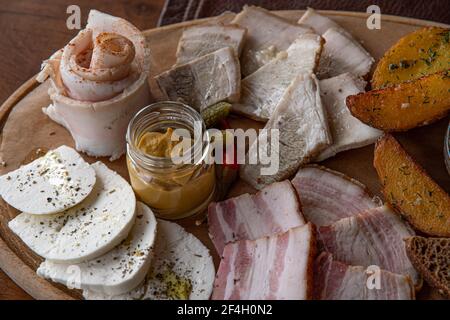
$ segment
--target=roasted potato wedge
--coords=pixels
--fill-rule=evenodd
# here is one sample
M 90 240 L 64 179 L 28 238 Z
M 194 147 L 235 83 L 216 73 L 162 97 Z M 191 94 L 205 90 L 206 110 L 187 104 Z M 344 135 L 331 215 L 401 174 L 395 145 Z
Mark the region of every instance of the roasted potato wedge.
M 409 221 L 413 227 L 429 235 L 450 237 L 450 197 L 407 153 L 392 135 L 385 135 L 377 141 L 375 148 L 374 165 L 382 185 L 382 191 L 387 202 L 398 212 Z
M 393 85 L 406 81 L 417 79 L 424 76 L 438 72 L 444 71 L 450 68 L 450 29 L 437 27 L 426 27 L 418 30 L 403 37 L 392 47 L 387 51 L 376 67 L 372 80 L 372 88 L 376 89 Z
M 347 106 L 352 114 L 363 122 L 373 127 L 386 131 L 405 131 L 419 126 L 426 125 L 443 117 L 450 111 L 450 70 L 434 74 L 420 78 L 414 81 L 401 83 L 395 86 L 382 89 L 374 90 L 356 95 L 348 96 L 346 100 Z

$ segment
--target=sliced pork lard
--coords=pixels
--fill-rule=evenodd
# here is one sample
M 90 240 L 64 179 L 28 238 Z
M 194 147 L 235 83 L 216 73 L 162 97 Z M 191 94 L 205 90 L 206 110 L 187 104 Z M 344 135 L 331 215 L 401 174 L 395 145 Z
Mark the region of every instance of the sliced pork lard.
M 89 14 L 87 26 L 61 50 L 56 53 L 43 63 L 43 69 L 36 79 L 41 82 L 50 77 L 51 81 L 51 86 L 48 93 L 52 102 L 47 108 L 43 108 L 43 112 L 56 122 L 62 125 L 71 133 L 78 151 L 82 151 L 92 156 L 109 156 L 111 160 L 119 158 L 125 151 L 125 135 L 128 124 L 133 115 L 150 102 L 150 92 L 147 79 L 150 65 L 150 54 L 143 34 L 135 27 L 125 20 L 92 9 Z
M 322 35 L 325 40 L 325 43 L 321 58 L 317 75 L 321 79 L 329 78 L 348 72 L 353 73 L 354 75 L 363 77 L 369 73 L 371 67 L 374 62 L 374 58 L 347 32 L 341 28 L 330 28 Z
M 303 300 L 312 298 L 312 278 L 313 260 L 315 253 L 315 240 L 313 227 L 310 223 L 306 225 L 294 228 L 284 233 L 255 240 L 243 240 L 226 245 L 215 281 L 212 299 L 217 300 L 264 300 L 268 299 L 279 300 Z
M 319 14 L 310 7 L 298 22 L 300 24 L 311 28 L 315 31 L 323 36 L 326 42 L 323 50 L 317 75 L 321 79 L 333 77 L 343 73 L 350 72 L 357 76 L 364 76 L 369 72 L 371 67 L 374 62 L 374 59 L 353 36 L 331 19 Z
M 415 286 L 420 287 L 421 283 L 420 277 L 407 256 L 404 240 L 408 237 L 413 236 L 414 232 L 403 222 L 399 216 L 394 213 L 386 206 L 382 206 L 374 209 L 370 209 L 360 214 L 340 220 L 332 225 L 319 228 L 319 241 L 324 250 L 332 254 L 335 259 L 351 265 L 357 265 L 365 267 L 373 265 L 388 271 L 409 276 L 412 280 Z
M 209 234 L 219 254 L 223 253 L 223 248 L 227 243 L 239 240 L 253 240 L 278 233 L 284 232 L 291 228 L 306 224 L 301 212 L 300 204 L 294 189 L 289 181 L 283 181 L 269 186 L 254 195 L 246 194 L 220 202 L 210 204 L 208 210 Z
M 276 57 L 279 52 L 286 50 L 297 37 L 303 34 L 313 32 L 310 28 L 303 27 L 297 24 L 288 21 L 262 8 L 253 6 L 245 6 L 243 10 L 235 18 L 235 19 L 231 22 L 247 29 L 248 33 L 241 57 L 242 65 L 242 74 L 246 76 L 254 72 L 262 66 Z
M 373 273 L 369 269 L 359 266 L 350 266 L 338 261 L 334 260 L 331 254 L 324 252 L 316 259 L 314 269 L 314 298 L 320 300 L 410 300 L 414 299 L 414 287 L 409 277 L 383 270 L 379 271 L 379 288 L 375 287 L 376 281 L 371 280 Z
M 256 140 L 249 148 L 248 155 L 257 154 L 259 150 L 268 150 L 272 157 L 278 161 L 278 169 L 273 172 L 267 172 L 268 166 L 260 162 L 256 164 L 245 164 L 240 167 L 240 177 L 256 188 L 259 189 L 274 182 L 289 178 L 302 164 L 306 163 L 331 144 L 331 135 L 328 128 L 325 110 L 321 102 L 318 82 L 315 76 L 311 74 L 302 74 L 295 78 L 280 101 L 274 113 Z M 277 132 L 279 141 L 275 139 Z
M 205 55 L 213 52 L 225 47 L 231 47 L 239 57 L 242 49 L 246 33 L 246 29 L 235 25 L 199 25 L 186 28 L 183 33 L 179 41 L 176 55 L 177 57 L 177 64 L 183 64 Z
M 233 105 L 233 111 L 253 119 L 260 121 L 267 121 L 271 116 L 287 88 L 296 77 L 302 73 L 313 73 L 318 63 L 323 43 L 323 39 L 319 36 L 312 34 L 305 34 L 297 38 L 286 51 L 273 60 L 242 80 L 242 89 L 240 104 Z
M 374 143 L 378 137 L 383 133 L 379 130 L 375 129 L 363 123 L 352 115 L 346 105 L 346 97 L 352 95 L 363 92 L 366 84 L 363 80 L 349 73 L 345 73 L 338 76 L 320 81 L 320 91 L 322 102 L 326 108 L 329 124 L 333 139 L 333 144 L 321 152 L 315 160 L 321 161 L 333 156 L 342 151 L 348 150 L 365 146 Z
M 316 33 L 320 34 L 324 34 L 328 29 L 333 28 L 341 28 L 338 24 L 331 19 L 325 16 L 320 14 L 315 10 L 309 7 L 298 22 L 301 25 L 312 28 Z
M 238 102 L 240 94 L 240 72 L 239 61 L 232 48 L 226 47 L 191 61 L 191 62 L 177 66 L 155 77 L 160 88 L 170 100 L 183 102 L 195 108 L 199 111 L 221 101 Z
M 311 222 L 318 226 L 324 226 L 329 225 L 343 218 L 349 217 L 371 208 L 378 207 L 369 194 L 367 188 L 361 183 L 339 172 L 315 165 L 309 165 L 298 170 L 297 174 L 292 181 L 302 204 L 303 213 L 307 221 Z

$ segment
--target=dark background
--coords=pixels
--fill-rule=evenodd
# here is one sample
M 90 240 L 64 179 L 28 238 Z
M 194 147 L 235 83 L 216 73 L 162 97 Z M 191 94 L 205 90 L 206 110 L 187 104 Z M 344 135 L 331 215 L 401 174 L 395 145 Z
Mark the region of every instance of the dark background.
M 371 5 L 378 5 L 381 9 L 381 13 L 411 17 L 446 23 L 450 23 L 450 0 L 418 0 L 414 1 L 406 0 L 271 0 L 189 0 L 167 0 L 168 5 L 161 19 L 161 24 L 169 24 L 189 20 L 217 15 L 225 11 L 230 11 L 239 12 L 244 4 L 252 4 L 259 5 L 272 10 L 303 9 L 307 7 L 312 7 L 316 9 L 329 10 L 340 10 L 366 12 L 367 7 Z
M 0 103 L 4 102 L 21 84 L 32 77 L 39 71 L 41 62 L 67 43 L 78 31 L 66 29 L 66 7 L 72 4 L 80 5 L 83 24 L 90 9 L 94 8 L 115 15 L 120 16 L 130 21 L 142 30 L 148 29 L 157 26 L 216 15 L 228 10 L 238 12 L 245 3 L 260 5 L 268 9 L 278 10 L 287 9 L 304 9 L 308 6 L 318 9 L 356 11 L 365 12 L 368 6 L 374 4 L 380 6 L 382 14 L 391 14 L 437 21 L 450 24 L 450 0 L 421 0 L 417 1 L 399 0 L 278 0 L 271 1 L 265 0 L 256 1 L 246 0 L 119 0 L 112 1 L 96 0 L 0 0 Z M 0 270 L 0 299 L 32 299 L 25 292 L 14 284 L 4 273 Z

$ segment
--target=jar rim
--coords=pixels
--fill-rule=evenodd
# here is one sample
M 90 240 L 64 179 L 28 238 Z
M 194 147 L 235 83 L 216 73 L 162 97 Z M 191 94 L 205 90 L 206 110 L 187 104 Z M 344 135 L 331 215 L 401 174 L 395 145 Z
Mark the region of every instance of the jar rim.
M 143 166 L 152 168 L 157 167 L 167 169 L 174 168 L 179 169 L 185 166 L 197 165 L 202 163 L 210 150 L 209 138 L 209 134 L 203 119 L 199 112 L 190 106 L 180 102 L 172 101 L 160 101 L 151 104 L 138 111 L 129 122 L 126 135 L 127 152 L 134 163 L 138 160 Z M 194 121 L 201 123 L 201 134 L 197 134 L 191 147 L 187 150 L 186 154 L 197 161 L 190 162 L 185 160 L 193 160 L 187 158 L 183 159 L 181 164 L 174 163 L 171 158 L 153 156 L 141 151 L 136 145 L 136 140 L 134 136 L 137 125 L 140 125 L 139 121 L 147 115 L 154 113 L 153 117 L 164 116 L 164 111 L 170 111 L 175 114 L 179 112 L 179 116 L 186 116 L 192 118 L 187 120 L 192 120 L 191 128 L 194 132 Z M 188 121 L 184 124 L 190 123 Z M 201 155 L 199 154 L 200 149 Z

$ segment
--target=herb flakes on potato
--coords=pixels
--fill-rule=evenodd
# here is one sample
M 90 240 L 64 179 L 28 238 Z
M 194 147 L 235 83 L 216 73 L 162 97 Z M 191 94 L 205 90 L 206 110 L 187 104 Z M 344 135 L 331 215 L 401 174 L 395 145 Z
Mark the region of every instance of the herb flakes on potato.
M 450 197 L 408 154 L 392 135 L 385 135 L 377 141 L 375 148 L 374 165 L 382 185 L 382 191 L 387 202 L 397 211 L 416 229 L 430 235 L 450 237 Z
M 398 84 L 405 81 L 417 79 L 434 73 L 443 71 L 450 68 L 450 29 L 438 27 L 426 27 L 409 34 L 402 38 L 392 47 L 388 50 L 378 64 L 374 73 L 372 80 L 372 88 L 377 89 Z
M 413 81 L 404 82 L 392 87 L 374 90 L 364 93 L 348 96 L 346 100 L 346 104 L 353 116 L 357 117 L 361 121 L 375 128 L 386 131 L 405 131 L 420 126 L 429 124 L 446 116 L 450 110 L 450 70 L 426 76 Z

